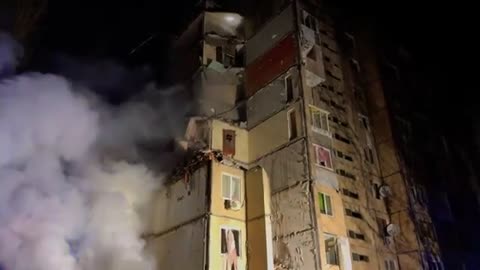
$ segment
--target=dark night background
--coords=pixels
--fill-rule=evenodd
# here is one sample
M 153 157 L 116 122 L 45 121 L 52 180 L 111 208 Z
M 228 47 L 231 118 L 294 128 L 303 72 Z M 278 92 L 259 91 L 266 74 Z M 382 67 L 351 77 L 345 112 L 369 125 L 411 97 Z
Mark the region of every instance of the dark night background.
M 31 50 L 31 55 L 26 68 L 47 71 L 56 69 L 57 54 L 62 53 L 88 61 L 96 61 L 100 59 L 114 60 L 130 67 L 137 68 L 146 64 L 152 66 L 154 75 L 161 82 L 168 83 L 164 70 L 173 59 L 169 59 L 169 45 L 182 28 L 195 14 L 195 7 L 200 1 L 196 0 L 158 1 L 149 0 L 137 1 L 72 1 L 50 0 L 44 13 L 28 39 L 27 45 Z M 433 103 L 433 108 L 443 115 L 442 121 L 465 120 L 476 113 L 475 109 L 476 101 L 473 97 L 475 72 L 478 68 L 470 68 L 476 53 L 474 42 L 475 24 L 474 9 L 463 1 L 449 2 L 434 1 L 429 2 L 408 0 L 400 1 L 368 1 L 330 0 L 329 5 L 353 18 L 365 18 L 374 22 L 376 33 L 384 39 L 402 44 L 412 55 L 420 75 L 428 80 L 432 85 L 435 100 L 423 101 Z M 5 0 L 0 14 L 3 18 L 0 23 L 8 27 L 15 0 Z M 152 35 L 152 39 L 133 53 L 131 51 Z M 114 99 L 123 99 L 123 95 L 129 95 L 128 91 L 117 95 Z M 251 1 L 250 7 L 255 7 L 255 1 Z

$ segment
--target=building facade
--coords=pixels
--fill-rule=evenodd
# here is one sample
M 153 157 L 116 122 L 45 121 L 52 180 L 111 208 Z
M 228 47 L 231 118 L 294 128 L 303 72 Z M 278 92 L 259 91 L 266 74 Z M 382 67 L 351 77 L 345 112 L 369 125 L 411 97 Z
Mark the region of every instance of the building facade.
M 412 189 L 417 192 L 394 142 L 388 108 L 374 55 L 367 42 L 352 33 L 337 32 L 334 21 L 311 1 L 285 1 L 276 6 L 272 16 L 258 27 L 238 14 L 220 11 L 203 11 L 189 26 L 177 41 L 176 48 L 180 68 L 174 74 L 181 80 L 190 81 L 195 97 L 196 116 L 190 119 L 185 135 L 179 143 L 188 154 L 184 164 L 174 173 L 164 189 L 157 194 L 150 227 L 145 235 L 149 250 L 157 259 L 160 269 L 384 269 L 434 269 L 426 261 L 427 256 L 441 264 L 435 235 L 429 235 L 429 241 L 424 241 L 423 223 L 431 223 L 427 209 L 412 196 Z

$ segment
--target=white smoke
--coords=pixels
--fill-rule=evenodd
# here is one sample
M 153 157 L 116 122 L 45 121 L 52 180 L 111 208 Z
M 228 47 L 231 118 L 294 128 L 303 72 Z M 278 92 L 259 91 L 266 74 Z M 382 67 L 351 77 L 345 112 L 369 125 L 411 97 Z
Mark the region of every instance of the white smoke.
M 141 119 L 140 115 L 133 119 L 123 119 L 124 113 L 112 113 L 112 109 L 78 90 L 65 78 L 53 75 L 37 74 L 25 74 L 0 82 L 0 269 L 21 270 L 150 270 L 155 268 L 154 260 L 144 253 L 144 242 L 140 236 L 144 229 L 142 219 L 153 192 L 161 186 L 163 175 L 155 175 L 144 165 L 110 159 L 104 150 L 121 144 L 119 139 L 130 145 L 132 139 L 127 128 L 108 123 L 131 123 Z M 136 131 L 145 135 L 146 131 Z M 116 142 L 109 146 L 108 141 Z

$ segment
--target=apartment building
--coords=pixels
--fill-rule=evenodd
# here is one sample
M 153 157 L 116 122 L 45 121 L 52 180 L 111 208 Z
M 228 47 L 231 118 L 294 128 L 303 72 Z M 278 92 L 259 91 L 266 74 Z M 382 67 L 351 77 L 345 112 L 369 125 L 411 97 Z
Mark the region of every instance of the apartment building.
M 426 253 L 437 261 L 439 253 L 433 234 L 428 247 L 420 239 L 422 235 L 418 220 L 429 220 L 428 210 L 411 200 L 410 190 L 412 186 L 396 149 L 391 130 L 388 110 L 372 52 L 368 46 L 359 46 L 360 39 L 351 33 L 337 32 L 334 21 L 311 1 L 284 1 L 275 7 L 274 15 L 259 27 L 252 27 L 248 20 L 237 13 L 218 11 L 202 11 L 179 38 L 175 47 L 180 68 L 174 73 L 180 80 L 189 81 L 195 94 L 196 115 L 190 118 L 184 137 L 178 142 L 188 154 L 154 202 L 151 226 L 145 235 L 149 250 L 157 259 L 160 269 L 430 269 L 425 262 Z

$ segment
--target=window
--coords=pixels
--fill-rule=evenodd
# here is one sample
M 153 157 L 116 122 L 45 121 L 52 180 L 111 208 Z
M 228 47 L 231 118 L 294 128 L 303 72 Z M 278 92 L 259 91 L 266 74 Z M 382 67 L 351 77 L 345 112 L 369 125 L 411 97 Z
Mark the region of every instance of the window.
M 330 196 L 323 193 L 319 193 L 320 211 L 323 215 L 324 214 L 332 216 L 333 214 L 331 201 L 331 197 Z
M 287 102 L 291 102 L 293 99 L 293 81 L 290 75 L 286 77 L 285 78 L 285 82 L 286 96 Z
M 316 32 L 318 32 L 318 27 L 316 18 L 315 18 L 309 14 L 305 11 L 303 11 L 303 24 L 307 27 L 315 31 Z
M 370 146 L 369 148 L 368 146 L 368 159 L 372 165 L 374 162 L 373 151 Z
M 376 220 L 378 229 L 378 233 L 381 238 L 383 239 L 387 236 L 386 233 L 386 229 L 387 223 L 385 219 L 376 217 Z
M 379 184 L 375 183 L 374 183 L 372 187 L 373 191 L 372 189 L 375 198 L 377 199 L 381 199 L 380 193 L 379 190 L 380 186 L 379 188 Z
M 240 231 L 235 229 L 227 228 L 222 228 L 221 231 L 221 254 L 224 254 L 240 256 Z
M 216 49 L 216 61 L 222 63 L 223 63 L 223 47 L 221 46 L 217 46 Z
M 296 118 L 296 114 L 294 109 L 288 111 L 288 132 L 289 140 L 291 140 L 297 138 L 297 131 Z
M 348 236 L 353 239 L 365 240 L 365 235 L 361 233 L 358 233 L 352 230 L 348 230 Z
M 363 115 L 361 115 L 359 116 L 359 120 L 361 124 L 361 125 L 364 129 L 368 131 L 369 129 L 369 122 L 367 117 Z
M 314 146 L 316 162 L 317 165 L 330 169 L 332 169 L 332 163 L 330 150 L 321 146 L 313 144 L 315 145 L 312 146 Z
M 335 133 L 334 136 L 335 139 L 340 141 L 346 144 L 350 144 L 351 142 L 350 140 L 337 133 Z
M 346 208 L 345 210 L 345 214 L 348 216 L 360 219 L 363 219 L 362 214 L 360 212 L 354 211 L 350 209 Z
M 337 248 L 336 237 L 332 235 L 324 234 L 325 240 L 325 246 L 326 260 L 327 264 L 332 265 L 339 265 L 338 250 Z
M 327 135 L 329 131 L 328 118 L 329 113 L 327 112 L 312 106 L 310 106 L 310 111 L 312 130 L 314 131 L 322 134 Z
M 238 177 L 226 174 L 222 174 L 222 195 L 224 200 L 227 200 L 239 202 L 241 201 L 241 179 Z
M 418 185 L 413 186 L 412 189 L 413 194 L 416 201 L 421 204 L 424 205 L 427 203 L 427 196 L 425 188 L 421 185 Z
M 232 156 L 235 155 L 235 131 L 233 130 L 225 130 L 224 128 L 223 133 L 223 154 L 228 156 Z
M 355 175 L 342 169 L 337 169 L 336 172 L 338 174 L 345 177 L 349 178 L 353 180 L 357 180 L 356 179 Z
M 384 261 L 385 265 L 385 270 L 396 270 L 395 263 L 395 261 L 390 259 Z
M 350 191 L 350 190 L 343 188 L 342 191 L 343 194 L 347 196 L 355 199 L 359 199 L 359 197 L 358 193 Z
M 352 253 L 352 260 L 355 261 L 360 261 L 369 262 L 369 258 L 368 256 L 356 253 Z
M 337 157 L 340 158 L 353 162 L 353 157 L 349 156 L 350 155 L 345 154 L 342 152 L 338 150 L 335 151 Z

